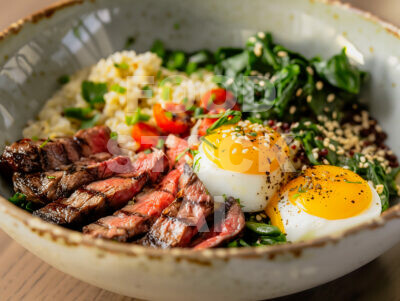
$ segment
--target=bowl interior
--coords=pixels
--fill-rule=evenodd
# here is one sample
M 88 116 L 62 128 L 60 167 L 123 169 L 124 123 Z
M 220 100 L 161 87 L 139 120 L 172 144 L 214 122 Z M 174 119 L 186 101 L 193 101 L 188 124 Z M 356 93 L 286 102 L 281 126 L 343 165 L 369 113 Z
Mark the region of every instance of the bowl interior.
M 399 38 L 385 30 L 377 21 L 368 20 L 365 16 L 337 5 L 305 0 L 255 0 L 245 4 L 242 0 L 220 1 L 205 0 L 201 1 L 150 0 L 146 1 L 119 0 L 115 1 L 99 0 L 65 7 L 57 11 L 47 11 L 46 17 L 36 18 L 25 24 L 21 30 L 0 40 L 0 146 L 4 145 L 21 138 L 21 132 L 27 121 L 35 117 L 44 103 L 59 87 L 57 80 L 59 76 L 72 73 L 92 64 L 116 51 L 124 50 L 128 38 L 134 38 L 134 43 L 127 48 L 142 52 L 148 50 L 156 38 L 164 41 L 168 47 L 188 50 L 215 49 L 220 46 L 242 46 L 248 36 L 258 31 L 270 31 L 277 41 L 310 57 L 316 55 L 326 57 L 339 52 L 342 47 L 346 47 L 348 54 L 355 63 L 370 73 L 371 79 L 362 97 L 370 104 L 372 115 L 377 118 L 389 136 L 388 143 L 399 156 L 400 141 L 397 137 L 397 117 L 400 113 L 400 75 Z M 0 193 L 7 197 L 11 194 L 10 185 L 2 180 L 0 184 Z

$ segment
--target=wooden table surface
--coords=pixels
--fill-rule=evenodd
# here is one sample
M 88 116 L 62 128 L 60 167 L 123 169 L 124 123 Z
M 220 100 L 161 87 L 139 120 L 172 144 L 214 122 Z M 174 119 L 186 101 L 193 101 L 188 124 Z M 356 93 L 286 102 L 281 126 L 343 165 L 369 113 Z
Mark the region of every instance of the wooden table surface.
M 65 301 L 80 300 L 88 301 L 101 300 L 107 301 L 122 300 L 133 300 L 133 299 L 118 295 L 87 284 L 56 270 L 21 247 L 0 230 L 0 301 L 7 300 L 61 300 Z M 400 300 L 400 243 L 371 263 L 348 275 L 325 285 L 294 295 L 276 299 L 280 301 L 304 300 Z M 57 1 L 51 0 L 0 0 L 0 31 L 12 22 L 28 14 Z M 400 0 L 354 0 L 349 2 L 374 13 L 400 26 Z

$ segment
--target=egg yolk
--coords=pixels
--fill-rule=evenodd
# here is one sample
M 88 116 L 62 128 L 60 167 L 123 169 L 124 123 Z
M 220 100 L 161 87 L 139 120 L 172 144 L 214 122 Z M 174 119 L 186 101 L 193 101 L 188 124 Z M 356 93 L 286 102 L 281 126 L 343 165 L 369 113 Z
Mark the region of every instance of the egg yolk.
M 236 125 L 228 125 L 220 127 L 214 132 L 207 136 L 203 137 L 202 147 L 207 158 L 222 169 L 240 173 L 251 174 L 264 174 L 267 172 L 273 172 L 279 168 L 289 160 L 289 149 L 283 138 L 278 133 L 271 129 L 258 124 L 251 124 L 242 122 Z
M 280 193 L 275 195 L 271 200 L 266 209 L 267 214 L 270 218 L 272 224 L 278 226 L 284 233 L 284 226 L 278 208 L 278 203 L 284 200 L 295 206 L 301 211 L 305 212 L 311 215 L 330 220 L 344 219 L 356 216 L 369 208 L 372 200 L 372 194 L 371 189 L 367 182 L 357 174 L 353 172 L 339 167 L 326 165 L 320 165 L 306 169 L 304 174 L 291 181 L 281 189 Z M 287 194 L 287 200 L 283 198 Z

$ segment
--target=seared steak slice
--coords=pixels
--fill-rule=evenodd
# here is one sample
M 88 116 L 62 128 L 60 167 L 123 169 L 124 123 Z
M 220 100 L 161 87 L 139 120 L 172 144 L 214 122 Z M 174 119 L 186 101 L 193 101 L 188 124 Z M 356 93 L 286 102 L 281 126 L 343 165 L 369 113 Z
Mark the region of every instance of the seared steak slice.
M 213 213 L 214 207 L 214 202 L 212 196 L 208 194 L 207 190 L 203 184 L 193 172 L 191 168 L 186 164 L 184 167 L 184 172 L 180 179 L 180 184 L 182 188 L 179 193 L 182 197 L 177 199 L 163 211 L 161 216 L 154 224 L 150 230 L 141 242 L 144 245 L 163 248 L 180 247 L 188 247 L 192 238 L 198 233 L 199 229 L 206 226 L 206 219 Z
M 80 147 L 82 156 L 86 157 L 92 154 L 104 152 L 108 152 L 107 144 L 110 138 L 111 132 L 109 128 L 105 126 L 99 126 L 88 129 L 81 130 L 76 133 L 74 138 L 78 143 Z
M 26 195 L 28 200 L 38 203 L 46 204 L 57 199 L 68 197 L 73 191 L 82 186 L 97 180 L 108 178 L 116 174 L 115 170 L 121 166 L 125 166 L 128 172 L 132 167 L 129 159 L 125 157 L 116 157 L 109 160 L 101 162 L 95 162 L 92 160 L 83 160 L 69 166 L 65 166 L 63 170 L 29 174 L 16 172 L 13 177 L 14 190 Z
M 167 149 L 166 154 L 170 162 L 170 166 L 172 167 L 176 164 L 184 164 L 185 162 L 185 156 L 182 156 L 179 160 L 179 162 L 176 162 L 176 160 L 179 156 L 183 152 L 188 149 L 189 146 L 187 141 L 174 135 L 170 134 L 167 138 L 165 144 L 165 145 Z
M 87 157 L 93 154 L 104 152 L 108 152 L 107 145 L 109 139 L 110 131 L 107 127 L 100 126 L 89 129 L 80 131 L 72 138 L 59 138 L 55 140 L 43 141 L 33 141 L 30 139 L 23 139 L 16 142 L 11 145 L 6 147 L 0 159 L 0 166 L 4 174 L 10 175 L 17 171 L 26 173 L 53 170 L 63 165 L 69 164 L 78 160 L 82 157 Z
M 104 217 L 94 223 L 83 228 L 83 233 L 87 234 L 93 237 L 117 240 L 123 242 L 125 242 L 131 238 L 147 232 L 155 220 L 167 206 L 171 204 L 177 193 L 179 179 L 182 173 L 178 168 L 168 173 L 167 175 L 157 187 L 137 196 L 135 203 L 127 205 L 120 210 L 116 212 L 111 216 Z
M 124 178 L 116 177 L 92 183 L 74 192 L 69 198 L 56 202 L 51 203 L 33 213 L 35 216 L 39 216 L 46 221 L 62 225 L 77 226 L 94 220 L 106 214 L 110 211 L 118 209 L 136 195 L 142 189 L 146 182 L 146 175 L 136 178 Z
M 47 221 L 63 225 L 78 226 L 85 223 L 89 223 L 105 215 L 111 211 L 115 211 L 123 206 L 137 194 L 143 187 L 148 180 L 157 181 L 168 168 L 168 162 L 163 152 L 156 151 L 150 154 L 141 154 L 133 164 L 129 172 L 122 173 L 117 177 L 95 182 L 85 186 L 76 191 L 68 198 L 51 203 L 40 209 L 35 211 L 34 215 L 38 216 Z M 126 171 L 123 167 L 120 171 Z
M 245 220 L 244 215 L 238 203 L 235 199 L 230 197 L 225 202 L 223 207 L 222 205 L 222 210 L 216 211 L 215 218 L 216 218 L 215 223 L 210 232 L 206 232 L 201 236 L 199 240 L 193 243 L 194 249 L 198 249 L 211 248 L 219 246 L 224 243 L 234 238 L 244 229 L 245 225 Z

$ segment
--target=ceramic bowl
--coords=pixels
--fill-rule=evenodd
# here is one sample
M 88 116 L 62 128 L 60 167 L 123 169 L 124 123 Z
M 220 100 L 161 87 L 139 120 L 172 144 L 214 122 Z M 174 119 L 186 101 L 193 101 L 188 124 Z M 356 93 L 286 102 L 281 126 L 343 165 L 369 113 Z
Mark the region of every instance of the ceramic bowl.
M 152 0 L 97 0 L 88 2 L 70 1 L 47 9 L 13 25 L 0 36 L 0 146 L 4 145 L 21 137 L 21 131 L 27 120 L 33 118 L 48 97 L 58 88 L 56 80 L 62 74 L 71 73 L 123 48 L 127 37 L 135 37 L 134 48 L 139 52 L 148 50 L 152 42 L 157 38 L 166 42 L 169 47 L 193 50 L 202 48 L 215 49 L 220 46 L 240 46 L 249 35 L 259 31 L 271 31 L 277 41 L 310 57 L 319 54 L 325 57 L 338 52 L 345 45 L 352 60 L 372 75 L 364 97 L 371 107 L 371 111 L 389 135 L 388 143 L 400 156 L 400 146 L 398 118 L 400 114 L 400 49 L 399 30 L 367 14 L 339 3 L 303 0 L 202 1 Z M 1 181 L 0 191 L 4 198 L 0 198 L 0 227 L 22 245 L 42 259 L 62 271 L 94 285 L 121 294 L 144 299 L 199 300 L 207 299 L 252 300 L 274 297 L 301 291 L 332 280 L 352 271 L 377 257 L 400 240 L 400 205 L 395 205 L 379 218 L 342 234 L 307 242 L 262 248 L 228 249 L 216 249 L 197 252 L 179 249 L 169 250 L 147 249 L 139 246 L 89 239 L 78 233 L 45 223 L 13 205 L 6 200 L 11 194 L 10 184 Z

